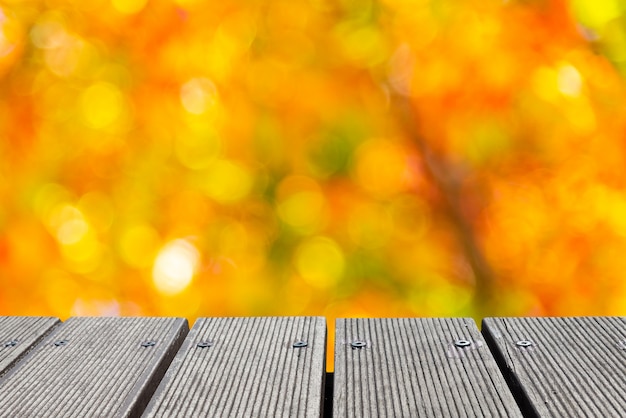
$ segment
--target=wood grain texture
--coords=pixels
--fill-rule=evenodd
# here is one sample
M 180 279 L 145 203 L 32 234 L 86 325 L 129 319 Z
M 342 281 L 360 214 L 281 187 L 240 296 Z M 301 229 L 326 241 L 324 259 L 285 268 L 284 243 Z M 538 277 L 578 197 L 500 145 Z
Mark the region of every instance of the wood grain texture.
M 567 318 L 487 318 L 483 320 L 483 332 L 525 414 L 532 417 L 626 417 L 626 317 L 571 317 Z
M 26 357 L 0 379 L 0 416 L 22 417 L 139 417 L 188 331 L 187 320 L 174 318 L 71 318 L 57 328 Z M 155 343 L 142 344 L 151 341 Z
M 144 416 L 151 417 L 309 417 L 320 417 L 322 413 L 325 367 L 326 325 L 325 319 L 320 317 L 259 317 L 255 318 L 202 318 L 198 319 L 159 387 Z M 297 342 L 305 342 L 307 346 L 293 347 Z
M 520 417 L 521 413 L 476 325 L 471 319 L 399 318 L 395 319 L 338 319 L 336 325 L 334 393 L 334 417 Z M 465 340 L 468 346 L 458 347 L 454 344 L 459 340 Z
M 60 323 L 59 319 L 51 317 L 27 317 L 21 316 L 9 317 L 5 316 L 0 318 L 0 377 L 4 374 L 18 361 L 24 356 L 56 326 Z

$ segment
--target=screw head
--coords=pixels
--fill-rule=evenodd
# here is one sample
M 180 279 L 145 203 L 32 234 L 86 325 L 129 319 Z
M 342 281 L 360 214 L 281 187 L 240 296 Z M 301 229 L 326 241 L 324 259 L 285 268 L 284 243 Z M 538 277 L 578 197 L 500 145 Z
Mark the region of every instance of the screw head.
M 151 340 L 147 341 L 145 341 L 141 343 L 141 346 L 144 347 L 151 347 L 156 345 L 156 342 Z
M 67 340 L 59 340 L 54 343 L 55 346 L 64 346 L 68 344 L 70 342 Z
M 471 344 L 472 343 L 468 340 L 460 339 L 454 342 L 455 346 L 462 348 L 469 347 Z
M 516 346 L 521 347 L 529 347 L 533 345 L 532 341 L 526 340 L 521 340 L 516 342 Z
M 298 341 L 292 344 L 293 348 L 303 348 L 308 346 L 308 343 L 305 341 Z
M 197 345 L 198 348 L 207 348 L 212 346 L 213 344 L 212 342 L 206 341 L 201 341 L 203 342 L 199 342 Z
M 367 343 L 364 341 L 357 340 L 352 342 L 350 344 L 353 349 L 359 349 L 367 346 Z
M 10 340 L 12 341 L 5 342 L 3 346 L 6 347 L 12 347 L 17 345 L 18 344 L 18 340 Z

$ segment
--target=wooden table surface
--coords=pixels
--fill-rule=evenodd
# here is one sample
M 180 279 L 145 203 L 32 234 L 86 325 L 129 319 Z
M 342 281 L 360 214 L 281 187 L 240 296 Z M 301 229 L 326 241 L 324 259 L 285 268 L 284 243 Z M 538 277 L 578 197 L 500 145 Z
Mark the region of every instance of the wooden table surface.
M 335 373 L 325 372 L 327 326 L 323 317 L 275 317 L 199 318 L 190 331 L 185 318 L 75 317 L 63 322 L 51 317 L 0 317 L 0 417 L 308 417 L 626 417 L 626 317 L 512 318 L 485 318 L 480 331 L 471 318 L 416 318 L 338 319 L 335 328 Z

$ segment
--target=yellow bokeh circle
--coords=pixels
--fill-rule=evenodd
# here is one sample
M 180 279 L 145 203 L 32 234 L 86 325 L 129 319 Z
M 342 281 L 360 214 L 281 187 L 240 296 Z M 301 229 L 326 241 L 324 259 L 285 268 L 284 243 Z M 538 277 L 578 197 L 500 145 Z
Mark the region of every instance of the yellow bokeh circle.
M 123 14 L 133 14 L 137 13 L 142 10 L 145 6 L 148 0 L 112 0 L 112 4 L 115 9 L 119 12 Z
M 337 284 L 344 274 L 345 268 L 345 257 L 341 248 L 331 239 L 326 237 L 318 236 L 309 239 L 300 244 L 296 251 L 295 260 L 295 265 L 300 276 L 311 285 L 323 289 L 327 289 Z
M 83 117 L 86 124 L 93 129 L 102 129 L 107 128 L 119 121 L 125 111 L 125 106 L 124 97 L 118 88 L 110 83 L 102 82 L 97 82 L 86 89 L 81 96 L 81 108 Z

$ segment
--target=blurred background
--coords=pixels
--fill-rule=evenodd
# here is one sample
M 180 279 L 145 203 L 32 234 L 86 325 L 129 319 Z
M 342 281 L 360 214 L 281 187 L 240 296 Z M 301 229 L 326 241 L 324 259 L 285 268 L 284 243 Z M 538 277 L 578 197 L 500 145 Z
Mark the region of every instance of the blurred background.
M 1 0 L 0 5 L 0 315 L 162 315 L 187 317 L 192 323 L 198 316 L 326 315 L 331 329 L 336 316 L 620 315 L 626 314 L 626 80 L 626 4 L 618 0 L 249 0 L 245 1 L 157 0 Z

